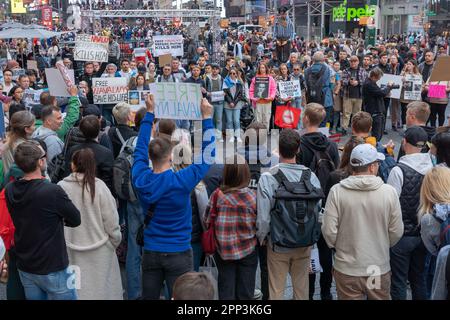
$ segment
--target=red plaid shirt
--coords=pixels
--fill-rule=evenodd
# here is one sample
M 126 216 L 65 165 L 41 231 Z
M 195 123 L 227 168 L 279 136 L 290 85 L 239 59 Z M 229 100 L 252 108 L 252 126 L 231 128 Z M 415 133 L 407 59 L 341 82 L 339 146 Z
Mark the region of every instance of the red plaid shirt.
M 218 252 L 223 260 L 239 260 L 251 254 L 255 249 L 257 243 L 256 232 L 256 192 L 248 188 L 245 188 L 224 194 L 220 189 L 216 189 L 211 196 L 206 212 L 205 220 L 207 227 L 210 222 L 210 210 L 214 203 L 212 203 L 217 192 L 217 197 L 216 210 L 217 214 L 214 225 Z

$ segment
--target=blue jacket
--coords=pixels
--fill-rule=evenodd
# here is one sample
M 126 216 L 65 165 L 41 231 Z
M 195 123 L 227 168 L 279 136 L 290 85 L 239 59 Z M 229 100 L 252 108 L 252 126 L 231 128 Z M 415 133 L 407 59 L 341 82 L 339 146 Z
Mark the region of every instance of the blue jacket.
M 132 179 L 143 209 L 145 216 L 150 204 L 156 204 L 153 217 L 151 221 L 144 231 L 144 246 L 145 250 L 160 252 L 183 252 L 191 248 L 192 215 L 190 193 L 206 174 L 210 167 L 209 163 L 213 163 L 215 155 L 214 133 L 208 141 L 203 141 L 201 154 L 206 156 L 200 161 L 194 161 L 201 164 L 194 164 L 176 173 L 170 170 L 155 175 L 149 166 L 148 149 L 154 116 L 152 113 L 147 113 L 141 124 L 134 156 L 134 163 L 132 169 Z M 209 129 L 213 129 L 212 119 L 206 119 L 202 121 L 203 132 Z
M 321 68 L 324 67 L 326 68 L 325 72 L 323 76 L 324 81 L 323 86 L 323 92 L 325 96 L 324 107 L 332 107 L 333 105 L 333 98 L 330 80 L 331 76 L 331 72 L 329 67 L 323 63 L 318 64 L 314 63 L 311 67 L 306 70 L 305 69 L 305 73 L 304 77 L 306 80 L 310 71 L 314 74 L 320 72 Z

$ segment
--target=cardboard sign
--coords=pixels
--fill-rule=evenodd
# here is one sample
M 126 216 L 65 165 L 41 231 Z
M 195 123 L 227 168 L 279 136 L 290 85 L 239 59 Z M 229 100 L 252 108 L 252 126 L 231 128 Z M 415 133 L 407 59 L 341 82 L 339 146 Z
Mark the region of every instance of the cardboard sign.
M 67 86 L 63 77 L 61 73 L 58 69 L 54 68 L 46 68 L 45 71 L 47 81 L 50 94 L 57 97 L 71 97 L 67 89 Z M 74 70 L 68 70 L 68 75 L 73 84 L 75 83 L 74 74 Z
M 155 117 L 162 119 L 174 119 L 197 120 L 201 120 L 202 118 L 200 106 L 202 97 L 201 89 L 199 84 L 187 83 L 166 83 L 162 82 L 160 83 L 156 83 L 155 88 Z
M 27 63 L 27 68 L 30 69 L 35 70 L 39 75 L 39 70 L 37 65 L 37 61 L 33 60 L 28 60 Z
M 158 57 L 165 54 L 170 54 L 173 56 L 183 56 L 184 54 L 183 39 L 183 35 L 165 35 L 161 36 L 153 36 L 153 50 L 154 56 Z
M 450 56 L 441 56 L 437 58 L 435 63 L 433 69 L 432 73 L 429 79 L 429 82 L 446 81 L 450 81 Z
M 224 101 L 224 92 L 222 91 L 215 91 L 210 93 L 211 94 L 210 99 L 211 97 L 211 102 L 219 102 Z
M 13 69 L 12 72 L 13 76 L 12 74 L 12 79 L 13 81 L 17 81 L 20 75 L 25 75 L 26 72 L 25 69 Z
M 379 87 L 387 86 L 388 83 L 393 83 L 400 86 L 400 88 L 398 89 L 391 90 L 390 96 L 388 97 L 395 99 L 400 99 L 401 92 L 403 84 L 403 77 L 401 76 L 394 75 L 388 74 L 384 74 L 383 76 L 377 83 Z
M 104 62 L 108 62 L 109 37 L 90 35 L 82 34 L 76 36 L 74 55 L 74 60 L 79 61 L 89 61 Z
M 280 81 L 279 83 L 279 87 L 280 97 L 283 99 L 292 98 L 296 98 L 301 97 L 301 92 L 300 81 L 298 80 L 295 80 L 291 81 Z
M 93 102 L 95 104 L 116 104 L 120 102 L 127 102 L 128 98 L 128 82 L 126 78 L 119 77 L 121 78 L 92 78 Z
M 428 88 L 428 97 L 431 98 L 444 99 L 448 96 L 447 95 L 446 89 L 448 87 L 444 84 L 430 84 Z
M 267 99 L 269 96 L 269 77 L 256 77 L 255 81 L 254 90 L 254 97 L 256 98 L 263 99 Z
M 420 75 L 412 75 L 410 74 L 405 76 L 405 81 L 403 85 L 404 87 L 404 99 L 409 100 L 414 100 L 416 101 L 421 100 L 422 84 L 422 76 Z
M 159 67 L 164 67 L 164 65 L 169 64 L 169 66 L 172 62 L 172 55 L 170 54 L 166 54 L 159 56 Z

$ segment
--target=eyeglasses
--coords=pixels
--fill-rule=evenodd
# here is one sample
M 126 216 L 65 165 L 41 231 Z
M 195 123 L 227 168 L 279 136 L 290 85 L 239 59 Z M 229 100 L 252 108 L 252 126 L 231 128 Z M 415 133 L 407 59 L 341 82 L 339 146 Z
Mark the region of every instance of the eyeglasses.
M 237 75 L 237 73 L 233 72 L 231 72 L 230 75 Z
M 295 69 L 292 70 L 296 71 L 300 71 L 300 69 L 293 68 Z

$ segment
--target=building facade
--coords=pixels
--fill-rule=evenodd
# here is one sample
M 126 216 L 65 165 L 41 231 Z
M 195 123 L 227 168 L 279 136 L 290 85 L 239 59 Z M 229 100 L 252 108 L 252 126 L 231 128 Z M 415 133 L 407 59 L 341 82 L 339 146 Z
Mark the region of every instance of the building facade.
M 388 35 L 415 32 L 419 32 L 423 33 L 424 11 L 424 0 L 381 0 L 381 20 L 382 24 L 381 29 L 381 33 L 387 36 Z

